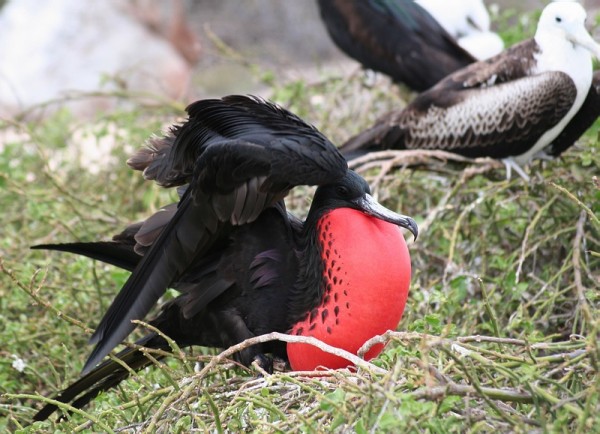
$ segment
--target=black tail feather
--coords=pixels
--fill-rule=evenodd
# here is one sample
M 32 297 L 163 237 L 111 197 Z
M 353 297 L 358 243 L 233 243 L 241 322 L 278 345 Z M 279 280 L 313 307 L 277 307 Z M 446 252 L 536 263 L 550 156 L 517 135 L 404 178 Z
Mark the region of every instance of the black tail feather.
M 123 269 L 132 271 L 143 257 L 134 252 L 133 245 L 121 242 L 111 241 L 101 241 L 99 242 L 81 242 L 58 244 L 45 244 L 32 246 L 31 249 L 48 250 L 53 250 L 73 253 L 81 255 L 113 265 Z
M 76 408 L 82 408 L 101 393 L 116 386 L 130 375 L 130 371 L 112 358 L 104 362 L 61 392 L 54 399 L 60 402 L 67 403 Z M 132 370 L 136 372 L 152 364 L 152 360 L 144 355 L 141 350 L 133 348 L 126 348 L 115 356 L 124 363 Z M 171 352 L 171 349 L 166 340 L 157 334 L 153 333 L 135 342 L 139 346 Z M 44 421 L 59 408 L 53 404 L 47 404 L 34 415 L 33 421 Z M 154 359 L 161 359 L 163 356 L 155 356 Z

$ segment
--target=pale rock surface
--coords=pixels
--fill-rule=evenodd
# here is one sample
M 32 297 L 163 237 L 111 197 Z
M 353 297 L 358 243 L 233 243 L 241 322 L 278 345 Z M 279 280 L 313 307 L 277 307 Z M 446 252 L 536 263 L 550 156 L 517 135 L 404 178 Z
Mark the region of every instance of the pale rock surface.
M 179 97 L 187 91 L 192 68 L 169 42 L 127 13 L 121 0 L 88 1 L 76 0 L 10 0 L 0 12 L 0 112 L 0 116 L 7 117 L 28 109 L 32 106 L 50 100 L 63 97 L 70 92 L 110 91 L 118 88 L 153 93 L 174 98 Z M 100 108 L 109 108 L 113 100 L 106 98 L 86 98 L 70 105 L 79 115 L 87 113 L 91 114 Z

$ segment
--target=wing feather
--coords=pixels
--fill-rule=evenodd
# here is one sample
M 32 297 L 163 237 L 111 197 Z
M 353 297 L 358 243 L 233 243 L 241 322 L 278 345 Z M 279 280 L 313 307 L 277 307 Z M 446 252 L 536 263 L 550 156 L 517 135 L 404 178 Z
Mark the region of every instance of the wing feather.
M 318 0 L 321 16 L 332 39 L 342 50 L 368 68 L 380 71 L 416 90 L 425 90 L 452 72 L 477 60 L 462 48 L 426 10 L 412 0 Z
M 398 120 L 398 126 L 403 132 L 405 147 L 409 149 L 440 149 L 464 154 L 472 157 L 487 156 L 498 158 L 520 154 L 532 147 L 543 133 L 558 123 L 570 109 L 577 94 L 573 81 L 563 72 L 550 72 L 520 79 L 490 87 L 463 90 L 453 104 L 443 108 L 432 105 L 424 113 L 419 110 L 407 109 Z
M 148 151 L 140 151 L 128 162 L 133 168 L 144 171 L 145 176 L 164 186 L 178 186 L 189 184 L 176 208 L 169 208 L 170 214 L 159 215 L 150 220 L 140 237 L 151 245 L 109 308 L 91 339 L 96 345 L 82 372 L 88 372 L 134 329 L 131 320 L 144 317 L 168 287 L 174 286 L 193 264 L 205 255 L 215 243 L 226 238 L 234 225 L 244 225 L 256 219 L 262 212 L 284 197 L 293 186 L 303 184 L 323 184 L 333 182 L 344 176 L 347 170 L 346 161 L 332 143 L 317 130 L 289 112 L 273 104 L 254 97 L 231 96 L 218 100 L 205 100 L 194 103 L 188 107 L 189 119 L 184 123 L 171 129 L 166 138 L 152 141 Z M 209 287 L 207 295 L 197 294 L 196 310 L 216 294 L 226 289 L 227 285 L 222 282 Z
M 371 128 L 352 138 L 341 147 L 342 152 L 349 156 L 379 149 L 439 149 L 457 153 L 470 157 L 488 156 L 494 158 L 503 158 L 524 153 L 531 148 L 546 131 L 556 125 L 567 113 L 572 106 L 577 94 L 576 88 L 569 76 L 561 72 L 547 72 L 504 82 L 490 86 L 481 85 L 453 90 L 450 84 L 434 88 L 419 97 L 401 112 L 387 114 Z

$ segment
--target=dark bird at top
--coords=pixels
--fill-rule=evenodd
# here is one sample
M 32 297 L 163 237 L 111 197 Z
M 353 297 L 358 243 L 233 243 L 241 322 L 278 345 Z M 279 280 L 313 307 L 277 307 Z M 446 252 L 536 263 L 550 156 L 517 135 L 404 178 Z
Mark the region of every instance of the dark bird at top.
M 348 140 L 341 148 L 342 153 L 350 159 L 371 151 L 385 149 L 438 149 L 453 152 L 469 157 L 488 157 L 504 160 L 510 178 L 510 170 L 515 169 L 523 178 L 529 179 L 522 167 L 535 158 L 546 158 L 558 155 L 573 143 L 597 117 L 597 75 L 594 80 L 592 56 L 600 57 L 600 47 L 585 29 L 586 12 L 579 3 L 567 1 L 550 3 L 542 12 L 534 38 L 518 44 L 487 60 L 475 63 L 452 74 L 427 91 L 419 95 L 403 110 L 386 114 L 369 129 Z
M 426 90 L 451 73 L 476 61 L 476 58 L 460 47 L 456 41 L 423 7 L 412 0 L 318 0 L 321 16 L 332 39 L 339 48 L 367 68 L 384 73 L 397 82 L 402 83 L 416 91 Z
M 372 199 L 366 181 L 350 169 L 334 145 L 320 132 L 283 108 L 255 97 L 231 96 L 216 100 L 201 100 L 188 106 L 189 120 L 173 128 L 166 137 L 152 140 L 128 161 L 129 165 L 164 187 L 178 187 L 180 202 L 165 207 L 145 221 L 131 225 L 111 241 L 44 245 L 35 248 L 67 251 L 91 257 L 133 272 L 103 317 L 91 339 L 95 347 L 83 369 L 82 378 L 61 392 L 55 399 L 80 407 L 126 378 L 130 372 L 112 359 L 98 363 L 135 328 L 132 320 L 143 319 L 169 286 L 182 294 L 163 305 L 161 313 L 149 323 L 174 340 L 181 347 L 196 345 L 225 348 L 251 337 L 274 331 L 314 337 L 355 353 L 366 340 L 398 325 L 404 309 L 410 280 L 410 259 L 400 226 L 417 235 L 417 226 L 411 218 L 391 212 Z M 271 361 L 266 354 L 289 359 L 292 369 L 337 368 L 349 365 L 344 359 L 334 358 L 305 344 L 272 342 L 243 349 L 235 358 L 246 367 L 254 361 L 269 370 Z M 282 200 L 295 185 L 319 185 L 304 223 L 288 213 Z M 116 355 L 136 371 L 152 363 L 141 352 L 129 347 Z M 147 347 L 171 351 L 166 339 L 152 332 L 137 342 Z M 57 407 L 49 403 L 35 415 L 34 420 L 45 420 Z M 382 348 L 377 348 L 366 356 L 374 357 Z

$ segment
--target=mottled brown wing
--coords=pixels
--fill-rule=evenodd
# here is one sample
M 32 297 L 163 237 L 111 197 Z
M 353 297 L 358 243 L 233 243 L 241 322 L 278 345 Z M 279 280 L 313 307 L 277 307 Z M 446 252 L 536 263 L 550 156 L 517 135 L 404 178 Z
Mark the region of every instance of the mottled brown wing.
M 491 58 L 473 63 L 449 75 L 439 82 L 427 92 L 423 95 L 434 95 L 441 92 L 451 90 L 462 90 L 470 88 L 475 88 L 488 87 L 516 80 L 530 75 L 535 65 L 535 59 L 534 55 L 540 50 L 534 39 L 530 39 L 516 44 Z M 422 94 L 417 98 L 421 99 Z
M 503 158 L 524 153 L 532 147 L 543 133 L 558 123 L 570 109 L 576 96 L 576 89 L 572 80 L 563 72 L 548 72 L 491 86 L 456 90 L 448 89 L 444 91 L 435 88 L 420 97 L 402 111 L 386 115 L 371 128 L 354 137 L 342 146 L 341 151 L 348 157 L 359 155 L 367 151 L 382 149 L 415 149 L 444 150 L 471 157 L 482 157 Z
M 559 72 L 551 72 L 523 78 L 491 87 L 464 90 L 455 94 L 449 93 L 446 98 L 452 100 L 451 104 L 430 105 L 425 112 L 410 106 L 397 119 L 398 128 L 402 133 L 404 147 L 408 149 L 439 149 L 458 153 L 471 157 L 487 156 L 494 158 L 503 158 L 513 155 L 519 155 L 529 150 L 546 131 L 558 123 L 570 109 L 576 97 L 576 89 L 574 83 L 566 74 Z
M 447 76 L 430 89 L 417 96 L 405 109 L 386 113 L 370 128 L 351 138 L 341 146 L 340 150 L 348 158 L 353 158 L 371 151 L 386 149 L 404 149 L 408 146 L 406 140 L 406 129 L 398 126 L 404 119 L 413 118 L 428 111 L 431 107 L 442 108 L 450 108 L 468 96 L 473 95 L 468 90 L 486 89 L 523 78 L 529 76 L 535 61 L 533 56 L 537 49 L 537 43 L 532 39 L 517 44 L 489 59 L 471 64 Z M 428 143 L 427 149 L 438 149 L 434 143 Z

